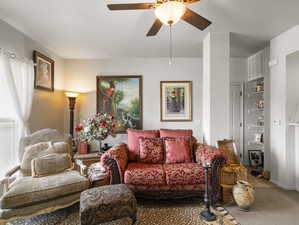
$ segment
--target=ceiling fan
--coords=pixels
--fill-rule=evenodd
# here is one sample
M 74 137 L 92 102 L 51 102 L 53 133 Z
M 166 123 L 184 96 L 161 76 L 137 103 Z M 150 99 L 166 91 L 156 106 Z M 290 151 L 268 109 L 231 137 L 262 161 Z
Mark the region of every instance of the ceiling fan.
M 109 4 L 107 5 L 110 10 L 146 10 L 155 9 L 155 13 L 157 18 L 148 32 L 146 36 L 154 36 L 158 33 L 161 28 L 163 24 L 168 25 L 172 25 L 176 23 L 181 19 L 201 30 L 206 29 L 211 23 L 210 21 L 184 6 L 190 4 L 201 1 L 199 0 L 157 0 L 157 3 L 139 3 L 117 4 Z

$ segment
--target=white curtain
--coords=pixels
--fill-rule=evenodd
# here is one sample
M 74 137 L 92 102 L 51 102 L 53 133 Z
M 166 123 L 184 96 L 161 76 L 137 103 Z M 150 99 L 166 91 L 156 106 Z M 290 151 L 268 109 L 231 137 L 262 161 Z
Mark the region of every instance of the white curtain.
M 4 79 L 4 84 L 6 84 L 8 89 L 9 95 L 8 101 L 11 101 L 13 110 L 13 114 L 17 118 L 15 118 L 18 123 L 19 137 L 25 136 L 30 133 L 29 126 L 28 122 L 30 117 L 32 105 L 33 96 L 34 88 L 34 65 L 32 61 L 27 59 L 21 60 L 13 59 L 8 56 L 4 54 L 0 54 L 0 75 L 1 79 Z

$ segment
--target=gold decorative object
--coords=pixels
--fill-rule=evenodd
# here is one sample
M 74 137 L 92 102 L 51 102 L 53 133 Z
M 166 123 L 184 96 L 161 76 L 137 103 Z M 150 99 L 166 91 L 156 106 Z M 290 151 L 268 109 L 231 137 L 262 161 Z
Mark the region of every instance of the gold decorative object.
M 254 202 L 255 198 L 255 192 L 253 186 L 249 183 L 245 181 L 239 180 L 235 186 L 234 184 L 233 190 L 233 194 L 235 201 L 242 211 L 249 211 L 250 208 Z

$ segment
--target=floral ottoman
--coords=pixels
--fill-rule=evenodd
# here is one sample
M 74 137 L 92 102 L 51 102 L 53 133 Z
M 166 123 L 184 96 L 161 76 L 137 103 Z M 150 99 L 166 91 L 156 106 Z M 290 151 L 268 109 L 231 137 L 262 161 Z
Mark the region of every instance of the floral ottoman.
M 80 217 L 81 225 L 95 225 L 127 217 L 130 217 L 132 220 L 132 224 L 135 224 L 136 220 L 137 210 L 137 202 L 135 197 L 131 190 L 124 184 L 119 184 L 117 185 L 110 185 L 89 189 L 81 193 L 80 204 Z

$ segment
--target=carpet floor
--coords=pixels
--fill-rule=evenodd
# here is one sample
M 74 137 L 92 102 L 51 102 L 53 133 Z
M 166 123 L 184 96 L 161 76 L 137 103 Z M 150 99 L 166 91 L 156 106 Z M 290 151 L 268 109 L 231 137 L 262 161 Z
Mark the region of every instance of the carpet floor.
M 224 206 L 236 219 L 240 224 L 245 225 L 299 225 L 299 192 L 294 191 L 290 191 L 284 190 L 267 181 L 255 178 L 256 177 L 249 176 L 249 182 L 253 184 L 255 188 L 256 192 L 256 199 L 254 204 L 249 212 L 241 212 L 235 204 L 231 205 L 226 205 Z
M 202 209 L 201 199 L 191 199 L 189 200 L 163 201 L 138 201 L 138 219 L 136 225 L 208 225 L 240 225 L 225 209 L 220 207 L 216 209 L 215 214 L 218 214 L 218 221 L 211 223 L 206 223 L 201 220 L 199 215 Z M 79 206 L 77 205 L 48 214 L 38 216 L 28 219 L 21 219 L 8 224 L 11 225 L 79 225 Z M 132 221 L 128 218 L 104 224 L 101 225 L 130 225 Z

